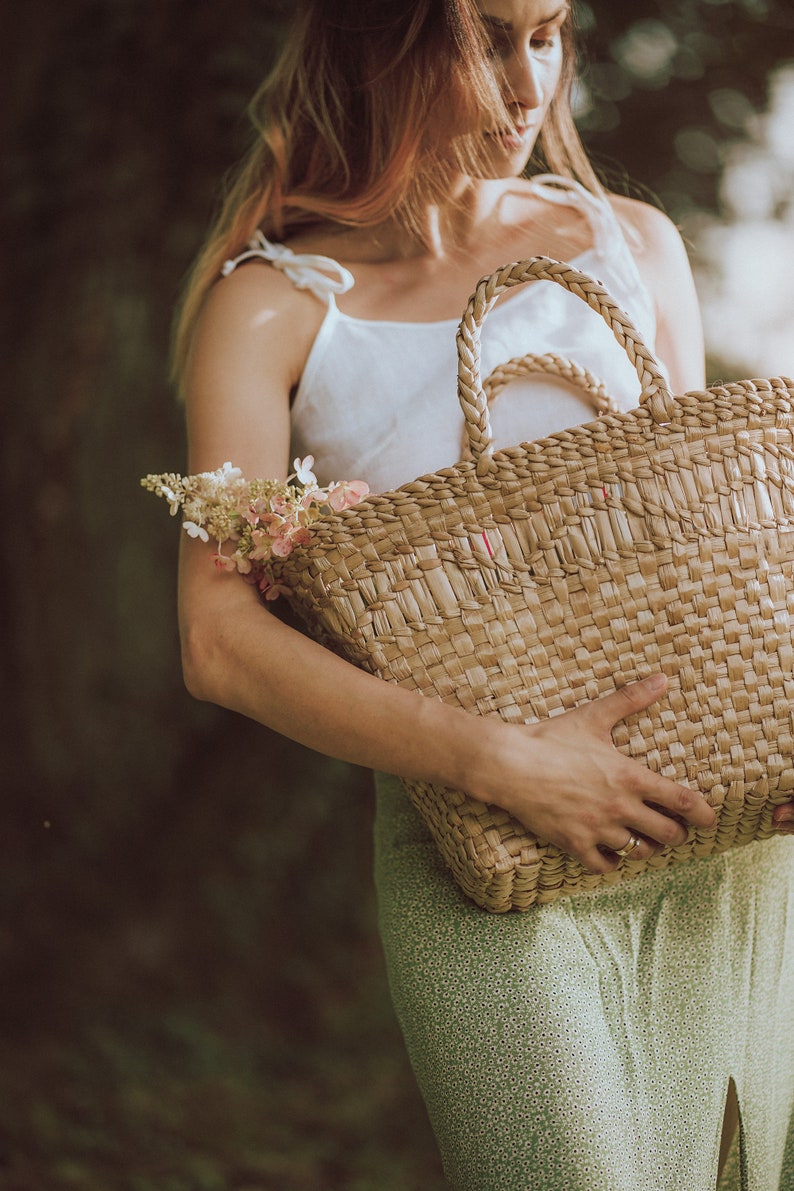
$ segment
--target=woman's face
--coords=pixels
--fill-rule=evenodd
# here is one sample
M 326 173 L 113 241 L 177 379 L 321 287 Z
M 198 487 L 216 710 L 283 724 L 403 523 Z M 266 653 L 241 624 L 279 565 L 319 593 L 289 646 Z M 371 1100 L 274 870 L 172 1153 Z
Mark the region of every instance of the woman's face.
M 479 10 L 495 61 L 500 67 L 505 102 L 511 117 L 511 126 L 485 133 L 488 174 L 493 177 L 515 176 L 522 171 L 531 155 L 547 111 L 558 85 L 563 63 L 562 27 L 568 16 L 568 0 L 480 0 Z

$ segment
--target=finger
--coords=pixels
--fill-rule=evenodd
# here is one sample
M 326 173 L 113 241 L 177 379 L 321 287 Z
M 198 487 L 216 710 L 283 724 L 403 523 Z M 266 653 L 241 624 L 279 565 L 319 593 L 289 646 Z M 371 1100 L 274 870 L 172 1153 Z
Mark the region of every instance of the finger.
M 620 863 L 619 858 L 611 852 L 604 853 L 597 846 L 575 854 L 575 859 L 579 860 L 583 867 L 590 872 L 600 875 L 604 875 L 617 869 Z
M 700 792 L 678 784 L 646 768 L 637 762 L 633 762 L 631 776 L 627 781 L 627 790 L 642 799 L 643 807 L 637 810 L 632 810 L 630 820 L 641 834 L 665 844 L 683 842 L 682 833 L 682 823 L 695 827 L 711 828 L 716 820 L 716 813 Z
M 656 802 L 667 814 L 680 818 L 692 826 L 708 828 L 714 825 L 716 814 L 698 791 L 693 791 L 653 772 L 635 762 L 632 775 L 627 778 L 627 786 L 645 802 Z M 570 714 L 589 718 L 598 730 L 608 736 L 617 722 L 648 707 L 662 695 L 667 686 L 667 678 L 659 673 L 624 687 L 578 708 Z M 652 839 L 665 844 L 682 842 L 681 832 L 664 824 L 657 824 L 654 832 L 648 831 L 637 821 L 636 826 Z
M 656 844 L 643 838 L 640 833 L 627 827 L 622 831 L 621 843 L 616 842 L 621 835 L 617 830 L 606 835 L 603 847 L 616 856 L 621 860 L 644 860 L 655 853 L 658 849 Z
M 578 708 L 577 712 L 591 717 L 605 733 L 609 733 L 617 722 L 648 707 L 663 694 L 667 686 L 666 677 L 662 674 L 655 674 L 643 680 L 631 683 L 622 688 Z
M 794 802 L 788 802 L 776 808 L 773 814 L 773 825 L 776 830 L 784 832 L 794 833 Z
M 686 842 L 689 834 L 687 827 L 677 819 L 653 807 L 645 806 L 633 812 L 633 821 L 637 823 L 636 832 L 654 843 L 663 847 L 671 847 L 680 846 Z M 711 826 L 710 822 L 702 826 Z M 713 811 L 710 816 L 713 820 Z

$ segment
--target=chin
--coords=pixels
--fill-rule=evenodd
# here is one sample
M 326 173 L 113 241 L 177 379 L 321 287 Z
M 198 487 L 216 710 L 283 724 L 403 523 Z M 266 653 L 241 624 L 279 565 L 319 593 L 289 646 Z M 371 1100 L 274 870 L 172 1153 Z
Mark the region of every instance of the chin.
M 482 133 L 461 138 L 457 145 L 453 140 L 451 158 L 462 173 L 481 180 L 497 180 L 521 176 L 531 157 L 538 136 L 533 132 L 518 136 Z
M 503 151 L 496 151 L 495 147 L 483 154 L 478 172 L 478 176 L 484 179 L 502 179 L 521 176 L 531 156 L 531 151 L 507 153 Z
M 482 155 L 483 176 L 494 178 L 505 178 L 518 176 L 523 172 L 533 152 L 537 137 L 533 130 L 521 136 L 486 134 L 484 148 Z

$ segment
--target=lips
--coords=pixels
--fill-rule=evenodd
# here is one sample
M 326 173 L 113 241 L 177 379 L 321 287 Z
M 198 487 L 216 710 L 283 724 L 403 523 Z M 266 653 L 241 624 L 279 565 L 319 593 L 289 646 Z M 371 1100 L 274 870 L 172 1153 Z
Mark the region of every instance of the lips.
M 487 133 L 486 135 L 492 140 L 498 143 L 507 150 L 516 150 L 522 148 L 532 131 L 530 126 L 516 126 L 514 128 L 496 133 Z

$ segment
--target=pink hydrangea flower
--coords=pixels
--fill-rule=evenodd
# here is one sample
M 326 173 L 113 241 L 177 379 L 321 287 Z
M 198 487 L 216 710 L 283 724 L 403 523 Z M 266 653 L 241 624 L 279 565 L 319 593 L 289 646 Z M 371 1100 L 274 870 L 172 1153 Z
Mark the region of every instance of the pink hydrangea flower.
M 220 550 L 212 556 L 213 561 L 217 570 L 225 572 L 233 572 L 237 570 L 237 565 L 234 557 L 224 555 Z
M 257 585 L 260 592 L 264 599 L 271 601 L 276 599 L 281 595 L 288 596 L 290 593 L 288 588 L 282 584 L 273 583 L 267 575 L 263 573 L 259 579 Z
M 288 516 L 290 510 L 290 506 L 287 495 L 283 493 L 277 493 L 270 499 L 270 507 L 273 513 L 282 518 Z M 262 520 L 266 519 L 262 516 Z
M 359 503 L 369 492 L 368 485 L 362 481 L 339 481 L 331 484 L 328 490 L 327 500 L 331 508 L 336 512 L 340 512 Z

